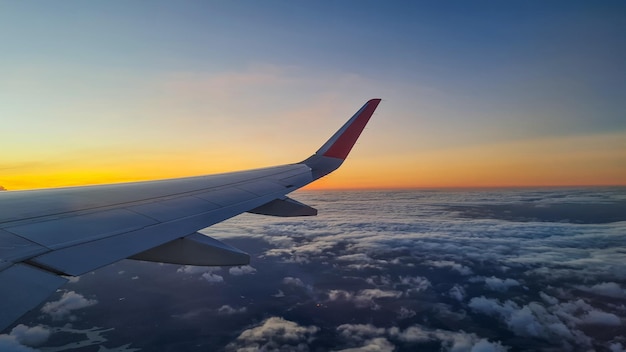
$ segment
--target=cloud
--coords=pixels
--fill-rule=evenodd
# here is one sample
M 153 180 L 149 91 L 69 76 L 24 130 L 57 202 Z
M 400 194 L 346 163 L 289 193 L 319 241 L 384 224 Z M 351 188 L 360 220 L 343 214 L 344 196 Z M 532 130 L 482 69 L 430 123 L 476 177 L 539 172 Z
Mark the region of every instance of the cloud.
M 417 293 L 425 291 L 431 287 L 431 282 L 426 278 L 421 276 L 411 277 L 405 277 L 401 276 L 399 284 L 394 285 L 394 288 L 398 289 L 400 285 L 401 286 L 408 286 L 406 294 L 413 293 Z
M 590 287 L 580 286 L 578 288 L 584 291 L 592 293 L 603 296 L 617 298 L 626 298 L 626 290 L 622 289 L 620 285 L 614 282 L 604 282 L 597 284 Z
M 390 342 L 390 340 L 400 341 L 404 343 L 418 344 L 432 342 L 441 342 L 442 350 L 449 351 L 496 351 L 500 352 L 508 350 L 498 342 L 491 342 L 474 334 L 436 329 L 427 329 L 419 325 L 412 325 L 403 330 L 397 327 L 387 328 L 380 328 L 370 324 L 344 324 L 337 327 L 337 330 L 342 338 L 352 345 L 358 345 L 359 347 L 344 349 L 340 351 L 391 351 L 395 350 L 395 345 Z
M 416 312 L 413 310 L 409 309 L 405 307 L 401 307 L 398 313 L 398 319 L 407 319 L 412 317 L 416 315 Z
M 593 310 L 588 312 L 583 316 L 581 318 L 583 323 L 588 324 L 604 325 L 615 326 L 621 325 L 620 318 L 614 314 L 601 311 L 597 310 Z
M 424 264 L 440 268 L 449 268 L 456 271 L 460 274 L 465 276 L 472 275 L 473 271 L 468 267 L 452 261 L 444 260 L 437 260 L 431 261 L 433 260 L 429 261 L 426 261 Z
M 443 350 L 456 352 L 467 351 L 494 351 L 503 352 L 509 350 L 499 342 L 490 342 L 486 339 L 479 337 L 475 334 L 437 329 L 432 330 L 426 329 L 418 325 L 414 325 L 402 330 L 395 328 L 389 328 L 389 334 L 403 341 L 408 342 L 420 342 L 437 341 L 441 342 Z
M 3 333 L 0 337 L 0 351 L 7 352 L 36 352 L 37 350 L 23 345 L 18 342 L 15 336 L 8 335 Z
M 205 280 L 210 283 L 220 283 L 224 281 L 223 277 L 219 275 L 207 272 L 201 275 L 201 277 Z
M 68 283 L 75 283 L 79 282 L 80 278 L 80 276 L 64 276 L 68 281 Z
M 456 284 L 449 290 L 448 295 L 453 298 L 460 302 L 462 302 L 465 298 L 466 294 L 465 289 L 457 284 Z
M 336 350 L 336 352 L 390 352 L 395 351 L 395 345 L 393 344 L 385 338 L 381 337 L 365 340 L 362 345 L 358 347 L 339 350 Z
M 50 315 L 53 319 L 58 320 L 63 318 L 68 315 L 73 311 L 94 305 L 98 302 L 94 299 L 87 299 L 83 296 L 73 291 L 69 291 L 64 293 L 59 301 L 48 302 L 42 307 L 41 311 Z
M 506 291 L 511 287 L 515 286 L 519 286 L 521 284 L 517 280 L 508 278 L 506 279 L 501 279 L 493 276 L 485 278 L 485 286 L 491 290 L 496 291 L 502 292 Z
M 177 269 L 177 272 L 187 274 L 194 274 L 213 273 L 219 271 L 221 271 L 222 267 L 217 267 L 197 266 L 185 265 Z
M 38 346 L 42 344 L 47 341 L 50 335 L 50 330 L 40 325 L 32 327 L 29 327 L 20 323 L 11 330 L 10 335 L 15 337 L 18 342 L 24 345 L 33 347 Z
M 238 308 L 234 308 L 229 305 L 223 305 L 217 310 L 218 314 L 227 315 L 238 314 L 247 312 L 247 308 L 245 307 Z
M 510 330 L 519 336 L 527 336 L 547 339 L 553 341 L 561 341 L 564 348 L 570 350 L 577 346 L 589 347 L 592 343 L 592 339 L 583 332 L 578 326 L 588 324 L 598 325 L 617 326 L 621 325 L 621 319 L 614 314 L 601 311 L 593 307 L 581 299 L 559 303 L 555 298 L 543 293 L 540 298 L 549 305 L 545 306 L 537 302 L 530 302 L 522 307 L 509 299 L 501 304 L 500 300 L 481 297 L 475 297 L 471 299 L 468 305 L 471 309 L 477 312 L 498 317 L 507 324 Z
M 291 277 L 286 277 L 282 279 L 283 284 L 290 285 L 292 285 L 301 287 L 305 287 L 306 285 L 300 280 L 302 279 Z
M 389 291 L 378 289 L 366 289 L 353 293 L 343 290 L 332 290 L 328 292 L 329 301 L 340 301 L 344 300 L 353 302 L 358 308 L 368 308 L 377 309 L 380 307 L 376 304 L 376 300 L 387 298 L 397 298 L 401 296 L 403 292 L 395 291 Z
M 231 343 L 226 348 L 227 351 L 255 351 L 259 350 L 268 351 L 308 351 L 308 344 L 314 339 L 314 335 L 321 329 L 315 326 L 302 326 L 294 322 L 278 317 L 270 317 L 258 325 L 249 329 L 245 330 Z
M 536 210 L 555 203 L 611 203 L 624 198 L 622 190 L 577 190 L 517 190 L 438 192 L 325 193 L 303 192 L 297 194 L 298 199 L 323 209 L 317 218 L 280 220 L 244 216 L 243 221 L 210 230 L 238 238 L 245 234 L 271 244 L 258 252 L 267 261 L 280 261 L 290 266 L 293 280 L 278 281 L 294 287 L 303 287 L 295 276 L 303 269 L 323 275 L 325 283 L 330 278 L 333 287 L 319 285 L 312 289 L 313 297 L 327 296 L 328 304 L 349 303 L 357 308 L 382 309 L 394 318 L 384 319 L 386 326 L 413 324 L 421 317 L 452 320 L 469 334 L 481 331 L 476 329 L 486 313 L 503 323 L 486 329 L 496 337 L 502 327 L 512 332 L 501 342 L 518 341 L 519 336 L 531 337 L 533 348 L 555 347 L 564 350 L 604 348 L 612 341 L 590 325 L 618 329 L 626 314 L 620 299 L 624 298 L 623 282 L 626 278 L 624 223 L 580 224 L 562 222 L 514 220 L 525 214 L 509 214 L 510 221 L 489 217 L 482 208 L 474 214 L 451 211 L 450 205 L 508 204 L 530 202 Z M 336 348 L 356 348 L 375 338 L 384 338 L 393 343 L 399 340 L 387 333 L 360 339 L 359 343 Z M 527 208 L 514 206 L 505 208 L 513 212 Z M 352 323 L 366 324 L 371 321 L 356 319 Z M 416 302 L 405 300 L 412 293 Z M 434 331 L 425 323 L 424 331 Z M 478 347 L 490 348 L 484 342 Z M 288 287 L 280 287 L 285 293 Z
M 246 266 L 232 267 L 229 270 L 229 274 L 235 276 L 245 275 L 250 274 L 254 274 L 257 270 L 251 266 L 247 265 Z
M 370 324 L 343 324 L 337 327 L 339 334 L 346 338 L 355 339 L 365 340 L 366 338 L 370 338 L 376 336 L 380 336 L 386 333 L 386 328 L 378 328 Z
M 48 328 L 40 325 L 31 327 L 21 324 L 19 324 L 13 328 L 9 334 L 4 334 L 0 335 L 0 351 L 7 352 L 33 352 L 38 351 L 30 347 L 39 346 L 47 341 L 51 333 Z

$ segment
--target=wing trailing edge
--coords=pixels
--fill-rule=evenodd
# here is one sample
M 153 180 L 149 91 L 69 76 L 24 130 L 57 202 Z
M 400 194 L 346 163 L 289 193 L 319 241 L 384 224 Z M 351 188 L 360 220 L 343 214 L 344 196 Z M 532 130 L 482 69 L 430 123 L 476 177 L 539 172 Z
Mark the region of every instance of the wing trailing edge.
M 194 234 L 174 240 L 129 257 L 129 259 L 173 264 L 203 266 L 236 266 L 249 264 L 250 260 L 250 256 L 246 253 L 234 247 L 228 245 L 214 238 L 196 232 Z
M 276 199 L 259 207 L 248 211 L 250 213 L 282 217 L 317 216 L 317 210 L 309 206 L 288 197 L 281 199 Z

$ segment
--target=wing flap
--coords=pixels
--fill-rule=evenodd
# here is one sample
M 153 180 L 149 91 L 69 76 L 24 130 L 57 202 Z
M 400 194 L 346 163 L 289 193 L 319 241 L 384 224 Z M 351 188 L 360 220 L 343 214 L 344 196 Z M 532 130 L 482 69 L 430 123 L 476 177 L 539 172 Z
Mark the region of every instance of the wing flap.
M 248 211 L 250 213 L 282 217 L 317 216 L 317 210 L 305 204 L 299 202 L 288 197 L 280 199 L 276 199 L 261 206 Z
M 0 296 L 2 299 L 0 310 L 0 331 L 8 326 L 21 316 L 34 308 L 38 305 L 67 281 L 67 279 L 24 264 L 16 264 L 0 272 Z
M 250 261 L 250 256 L 246 253 L 240 250 L 211 237 L 199 233 L 195 233 L 183 238 L 179 238 L 130 257 L 129 259 L 185 265 L 210 266 L 230 266 L 247 265 Z

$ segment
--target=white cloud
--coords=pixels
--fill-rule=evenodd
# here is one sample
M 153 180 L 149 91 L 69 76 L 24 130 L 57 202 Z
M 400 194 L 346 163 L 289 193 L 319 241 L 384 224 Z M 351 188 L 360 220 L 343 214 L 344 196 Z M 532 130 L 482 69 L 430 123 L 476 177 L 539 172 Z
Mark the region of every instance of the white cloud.
M 40 325 L 32 327 L 27 326 L 20 323 L 11 330 L 10 335 L 15 337 L 18 342 L 24 345 L 33 347 L 38 346 L 42 344 L 47 341 L 50 335 L 50 330 L 47 328 Z
M 363 345 L 358 347 L 339 350 L 335 352 L 390 352 L 395 351 L 395 346 L 385 338 L 379 337 L 364 341 Z
M 308 351 L 308 344 L 314 339 L 314 335 L 319 331 L 319 328 L 314 326 L 302 326 L 294 322 L 286 320 L 280 317 L 270 317 L 257 326 L 243 331 L 236 339 L 227 346 L 226 350 L 241 351 Z
M 376 300 L 387 298 L 397 298 L 401 296 L 403 292 L 395 291 L 389 291 L 378 289 L 366 289 L 353 293 L 343 290 L 331 290 L 328 294 L 330 301 L 344 300 L 353 302 L 358 308 L 368 308 L 377 309 L 380 307 L 376 304 Z
M 241 313 L 245 313 L 248 309 L 245 307 L 238 308 L 234 308 L 229 305 L 222 305 L 218 310 L 218 314 L 227 315 L 237 314 Z
M 80 278 L 80 276 L 64 276 L 68 281 L 68 283 L 75 283 L 79 282 Z
M 485 286 L 491 290 L 496 291 L 502 292 L 506 291 L 511 287 L 515 286 L 519 286 L 521 284 L 517 280 L 508 278 L 504 279 L 497 278 L 493 276 L 485 278 Z
M 416 312 L 412 310 L 405 307 L 401 307 L 398 313 L 398 319 L 407 319 L 412 317 L 416 315 Z
M 37 350 L 23 345 L 18 342 L 15 336 L 8 335 L 3 333 L 0 337 L 0 351 L 7 352 L 36 352 Z
M 498 300 L 481 297 L 472 298 L 468 305 L 471 309 L 477 312 L 498 317 L 507 324 L 510 330 L 519 336 L 526 336 L 542 338 L 561 342 L 563 348 L 570 350 L 573 345 L 584 347 L 591 347 L 592 340 L 577 326 L 583 324 L 597 324 L 614 326 L 621 325 L 620 319 L 616 315 L 597 310 L 581 299 L 560 303 L 553 297 L 543 294 L 542 299 L 550 305 L 545 306 L 537 302 L 530 302 L 522 307 L 509 299 L 502 303 Z
M 344 278 L 360 278 L 381 291 L 405 294 L 407 289 L 397 275 L 420 275 L 430 282 L 438 283 L 429 287 L 434 297 L 449 296 L 464 305 L 469 304 L 468 311 L 495 316 L 517 336 L 541 336 L 548 343 L 565 343 L 559 348 L 566 350 L 566 345 L 592 349 L 609 345 L 607 339 L 586 329 L 594 328 L 580 325 L 592 321 L 616 322 L 615 318 L 588 312 L 601 309 L 623 321 L 626 311 L 621 304 L 603 297 L 624 298 L 623 281 L 626 277 L 626 263 L 623 259 L 624 243 L 624 223 L 579 225 L 570 223 L 527 221 L 502 221 L 484 214 L 475 214 L 459 220 L 458 215 L 439 209 L 448 205 L 469 204 L 479 209 L 483 204 L 507 204 L 513 202 L 526 202 L 530 198 L 544 198 L 559 203 L 565 191 L 543 191 L 537 192 L 499 191 L 495 192 L 453 192 L 441 195 L 421 194 L 400 194 L 382 205 L 395 209 L 393 214 L 375 210 L 382 195 L 367 195 L 378 203 L 358 203 L 353 196 L 344 194 L 325 194 L 326 200 L 316 194 L 303 192 L 303 201 L 313 204 L 312 200 L 323 202 L 325 210 L 316 219 L 296 220 L 244 220 L 232 229 L 212 228 L 216 232 L 239 236 L 243 233 L 268 241 L 273 236 L 282 236 L 272 244 L 280 248 L 273 248 L 263 253 L 270 261 L 278 259 L 292 263 L 311 263 L 335 270 Z M 387 298 L 369 297 L 351 286 L 336 285 L 338 289 L 328 292 L 329 301 L 347 301 L 360 308 L 367 307 L 389 306 L 399 318 L 402 303 L 391 306 L 393 294 Z M 449 269 L 451 273 L 464 275 L 440 285 L 448 273 L 433 268 Z M 501 300 L 483 297 L 467 298 L 467 293 L 489 294 L 485 287 Z M 448 310 L 453 313 L 466 312 L 453 302 Z M 428 314 L 440 314 L 433 309 L 436 303 L 427 301 Z M 346 204 L 357 205 L 358 210 L 352 211 Z M 367 338 L 384 337 L 393 342 L 393 337 L 382 335 Z M 365 279 L 359 270 L 367 269 Z M 471 281 L 469 275 L 474 275 L 478 281 Z M 409 315 L 413 306 L 405 306 Z M 468 321 L 475 317 L 470 313 L 467 317 Z M 515 289 L 515 295 L 505 294 Z M 434 278 L 435 272 L 444 276 Z M 538 287 L 545 292 L 532 291 Z M 600 276 L 603 282 L 593 281 Z M 415 271 L 406 271 L 410 265 Z M 593 294 L 581 294 L 580 290 Z
M 414 277 L 400 277 L 400 285 L 408 285 L 407 294 L 413 292 L 417 293 L 425 291 L 431 287 L 431 283 L 427 278 L 419 276 Z M 398 285 L 395 285 L 395 288 L 398 288 Z
M 583 316 L 581 318 L 583 323 L 588 324 L 607 325 L 612 326 L 616 326 L 621 325 L 620 318 L 614 314 L 601 311 L 595 309 L 588 312 Z
M 220 283 L 224 281 L 223 277 L 219 275 L 207 272 L 203 274 L 202 275 L 201 277 L 205 280 L 210 283 Z
M 41 310 L 44 313 L 50 314 L 52 318 L 56 320 L 61 319 L 70 314 L 74 310 L 81 309 L 96 304 L 98 300 L 92 299 L 87 299 L 83 296 L 73 291 L 70 291 L 63 294 L 60 300 L 46 303 Z
M 499 342 L 491 342 L 474 334 L 470 333 L 443 330 L 439 329 L 430 330 L 418 325 L 414 325 L 402 330 L 395 328 L 388 329 L 389 335 L 397 338 L 402 341 L 416 343 L 432 341 L 437 341 L 441 342 L 442 346 L 445 351 L 461 352 L 462 351 L 493 351 L 502 352 L 507 351 L 508 348 L 504 346 Z
M 249 274 L 254 274 L 257 270 L 251 266 L 247 265 L 246 266 L 232 267 L 229 270 L 229 274 L 232 275 L 237 276 Z
M 283 277 L 282 283 L 286 285 L 291 285 L 299 287 L 306 287 L 306 285 L 300 280 L 302 279 L 291 277 L 285 277 L 284 279 Z
M 448 295 L 453 298 L 460 302 L 462 302 L 465 298 L 466 293 L 464 288 L 463 287 L 458 285 L 459 284 L 456 284 L 449 290 Z
M 609 345 L 609 350 L 612 352 L 626 352 L 626 350 L 622 344 L 618 342 L 614 342 Z
M 347 338 L 364 340 L 364 339 L 385 334 L 386 328 L 378 328 L 370 324 L 343 324 L 337 327 L 337 331 L 343 336 Z
M 221 270 L 221 267 L 215 267 L 197 266 L 185 265 L 177 269 L 177 272 L 187 274 L 194 274 L 213 273 Z
M 468 267 L 452 261 L 444 260 L 433 260 L 424 262 L 425 265 L 429 265 L 434 267 L 443 268 L 449 268 L 456 271 L 460 274 L 465 276 L 472 275 L 473 271 Z
M 490 342 L 486 339 L 480 339 L 478 342 L 473 345 L 470 351 L 471 352 L 499 352 L 506 351 L 509 349 L 508 348 L 501 345 L 501 343 L 497 342 Z
M 547 294 L 543 292 L 539 292 L 540 297 L 541 297 L 544 302 L 550 305 L 555 305 L 559 303 L 559 301 L 558 299 Z
M 603 282 L 590 287 L 580 286 L 579 289 L 599 295 L 616 298 L 626 298 L 626 290 L 622 289 L 620 285 L 614 282 Z

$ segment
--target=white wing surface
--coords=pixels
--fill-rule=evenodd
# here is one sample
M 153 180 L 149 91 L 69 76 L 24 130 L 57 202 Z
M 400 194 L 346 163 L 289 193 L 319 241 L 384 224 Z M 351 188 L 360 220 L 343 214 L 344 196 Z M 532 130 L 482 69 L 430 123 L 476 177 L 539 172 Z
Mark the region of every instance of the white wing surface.
M 37 306 L 66 281 L 65 276 L 77 276 L 126 258 L 189 265 L 244 265 L 249 263 L 249 255 L 197 231 L 245 212 L 278 216 L 305 216 L 318 214 L 315 209 L 286 197 L 287 194 L 333 171 L 342 164 L 381 100 L 373 99 L 365 104 L 343 127 L 312 156 L 299 163 L 231 173 L 154 181 L 25 191 L 0 192 L 0 303 L 0 330 L 6 328 L 22 315 Z

